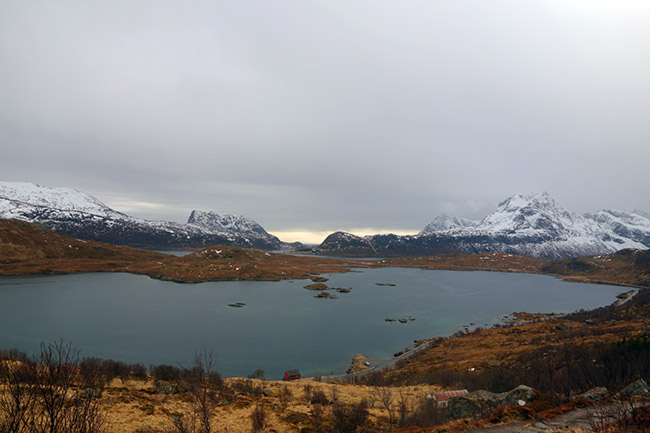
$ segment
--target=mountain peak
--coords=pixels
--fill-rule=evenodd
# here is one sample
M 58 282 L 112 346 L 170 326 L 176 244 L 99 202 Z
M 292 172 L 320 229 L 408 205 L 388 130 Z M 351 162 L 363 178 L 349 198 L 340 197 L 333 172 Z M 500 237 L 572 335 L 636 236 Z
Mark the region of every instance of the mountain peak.
M 547 191 L 543 191 L 526 194 L 515 194 L 497 205 L 498 209 L 511 210 L 528 207 L 545 208 L 553 208 L 558 206 L 554 199 L 550 195 Z
M 290 247 L 274 236 L 269 234 L 256 222 L 245 217 L 211 212 L 193 211 L 187 224 L 180 224 L 173 222 L 143 220 L 113 210 L 91 195 L 69 188 L 51 188 L 24 182 L 0 182 L 0 218 L 11 219 L 40 223 L 61 233 L 80 238 L 127 245 L 160 248 L 182 248 L 203 246 L 211 244 L 222 244 L 239 246 L 247 248 L 280 249 Z
M 187 223 L 198 227 L 205 231 L 212 233 L 243 233 L 268 234 L 263 227 L 253 220 L 240 215 L 224 214 L 209 211 L 193 210 L 190 215 Z
M 460 217 L 451 216 L 444 214 L 436 217 L 419 233 L 420 235 L 430 233 L 445 231 L 449 230 L 466 228 L 471 227 L 477 224 L 478 222 L 467 219 Z
M 94 197 L 90 195 L 71 188 L 62 187 L 54 188 L 48 187 L 26 182 L 0 182 L 0 198 L 7 200 L 4 206 L 8 209 L 0 209 L 3 213 L 10 211 L 9 207 L 13 208 L 21 206 L 21 203 L 26 203 L 34 206 L 65 211 L 74 211 L 87 213 L 95 215 L 105 216 L 119 213 L 109 208 Z

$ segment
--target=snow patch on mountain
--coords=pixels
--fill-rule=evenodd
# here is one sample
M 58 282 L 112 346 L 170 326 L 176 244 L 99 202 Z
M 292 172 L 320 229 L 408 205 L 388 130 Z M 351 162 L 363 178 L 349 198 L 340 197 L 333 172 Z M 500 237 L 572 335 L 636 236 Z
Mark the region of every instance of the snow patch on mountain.
M 641 211 L 636 210 L 631 212 L 618 210 L 598 210 L 600 211 L 585 214 L 585 217 L 590 219 L 601 225 L 611 228 L 612 231 L 619 236 L 639 242 L 646 246 L 650 246 L 650 217 Z
M 71 211 L 104 217 L 127 216 L 111 209 L 92 196 L 71 188 L 50 188 L 26 182 L 0 182 L 0 214 L 4 215 L 15 212 L 18 216 L 25 207 L 38 208 L 47 208 L 52 210 Z
M 426 226 L 420 231 L 419 235 L 435 232 L 440 232 L 449 230 L 466 228 L 475 226 L 478 222 L 460 217 L 451 216 L 447 215 L 440 215 L 433 219 L 431 223 Z
M 191 214 L 187 224 L 163 221 L 154 221 L 137 218 L 113 210 L 92 196 L 70 188 L 51 188 L 24 182 L 0 182 L 0 218 L 15 219 L 42 224 L 58 232 L 80 238 L 127 245 L 161 248 L 192 248 L 223 243 L 238 246 L 271 249 L 285 249 L 291 247 L 274 236 L 269 234 L 258 224 L 252 220 L 241 216 L 195 211 Z
M 610 225 L 569 210 L 561 206 L 545 191 L 529 194 L 516 194 L 498 204 L 497 209 L 475 225 L 468 227 L 451 230 L 444 233 L 456 237 L 476 237 L 481 236 L 491 238 L 497 251 L 505 251 L 545 258 L 570 257 L 568 256 L 608 253 L 627 248 L 642 249 L 647 247 L 643 242 L 625 235 L 622 230 L 619 234 Z
M 529 194 L 516 194 L 500 203 L 494 211 L 478 222 L 443 215 L 435 219 L 416 236 L 376 235 L 361 238 L 341 233 L 332 234 L 316 249 L 327 254 L 397 256 L 402 255 L 424 255 L 448 253 L 462 253 L 471 254 L 495 251 L 525 255 L 546 259 L 551 259 L 611 253 L 625 248 L 644 249 L 650 247 L 650 221 L 641 214 L 616 211 L 600 211 L 595 214 L 582 215 L 562 207 L 546 191 Z
M 269 235 L 262 226 L 253 220 L 240 215 L 222 214 L 210 211 L 205 211 L 193 210 L 188 219 L 187 223 L 198 228 L 208 233 L 220 234 L 229 233 L 236 233 L 242 235 L 247 235 L 260 236 Z

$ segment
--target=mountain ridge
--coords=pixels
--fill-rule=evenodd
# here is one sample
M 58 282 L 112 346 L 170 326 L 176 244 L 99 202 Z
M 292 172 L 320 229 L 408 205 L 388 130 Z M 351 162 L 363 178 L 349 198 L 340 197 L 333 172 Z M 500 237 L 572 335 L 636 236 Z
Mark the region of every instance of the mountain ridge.
M 445 215 L 437 217 L 416 235 L 399 236 L 395 235 L 373 235 L 360 237 L 342 232 L 336 232 L 330 235 L 315 249 L 319 252 L 332 255 L 357 256 L 378 256 L 425 255 L 447 253 L 473 254 L 496 251 L 523 255 L 550 260 L 572 257 L 612 253 L 624 249 L 647 249 L 650 245 L 650 220 L 639 213 L 620 211 L 599 211 L 597 217 L 590 214 L 582 215 L 562 207 L 545 191 L 528 194 L 516 194 L 500 202 L 495 210 L 479 221 L 473 221 Z
M 215 220 L 220 218 L 231 221 L 230 225 L 221 227 L 220 231 L 202 224 L 147 220 L 134 217 L 112 209 L 91 195 L 69 188 L 52 188 L 24 182 L 0 182 L 0 217 L 10 219 L 39 223 L 60 233 L 83 239 L 140 247 L 165 249 L 182 248 L 196 248 L 217 244 L 272 250 L 290 249 L 297 245 L 285 243 L 267 232 L 261 226 L 251 219 L 212 212 L 203 212 Z

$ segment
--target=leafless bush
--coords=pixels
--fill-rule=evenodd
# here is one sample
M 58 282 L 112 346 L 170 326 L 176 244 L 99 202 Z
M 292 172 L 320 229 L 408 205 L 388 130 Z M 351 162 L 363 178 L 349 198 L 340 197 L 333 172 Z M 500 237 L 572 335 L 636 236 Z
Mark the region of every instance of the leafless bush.
M 373 430 L 368 421 L 368 413 L 365 402 L 364 400 L 354 405 L 346 406 L 334 406 L 332 413 L 332 433 L 356 433 L 369 432 Z
M 106 419 L 97 399 L 83 395 L 75 385 L 78 379 L 78 352 L 62 341 L 46 344 L 42 343 L 40 355 L 32 360 L 27 359 L 5 363 L 4 385 L 5 391 L 0 399 L 0 431 L 11 433 L 56 433 L 60 432 L 79 433 L 99 433 L 103 431 Z
M 32 424 L 35 413 L 35 396 L 33 390 L 32 384 L 34 380 L 31 374 L 34 370 L 28 366 L 29 360 L 22 361 L 12 360 L 10 357 L 7 361 L 3 361 L 0 365 L 0 372 L 1 382 L 5 391 L 0 394 L 0 431 L 10 433 L 16 433 L 27 431 L 27 426 Z
M 282 410 L 286 410 L 288 403 L 292 400 L 293 396 L 293 395 L 290 389 L 289 389 L 286 385 L 282 387 L 278 393 L 278 396 Z
M 323 410 L 321 404 L 316 404 L 312 406 L 311 421 L 312 427 L 316 433 L 324 433 L 324 423 Z
M 266 427 L 268 423 L 268 415 L 266 411 L 266 408 L 263 402 L 258 402 L 255 407 L 251 414 L 252 432 L 255 433 L 262 432 Z
M 323 391 L 321 390 L 315 390 L 317 391 L 313 391 L 310 403 L 313 404 L 327 405 L 330 403 L 327 397 Z
M 410 412 L 412 411 L 408 404 L 407 396 L 401 388 L 399 393 L 398 408 L 398 416 L 397 423 L 399 427 L 403 427 L 407 425 L 406 421 Z
M 180 433 L 209 433 L 213 431 L 211 421 L 217 406 L 223 385 L 223 378 L 214 370 L 215 362 L 215 357 L 212 352 L 203 349 L 195 355 L 192 367 L 188 369 L 182 369 L 174 367 L 164 366 L 160 369 L 153 368 L 162 377 L 177 377 L 182 380 L 184 386 L 187 390 L 187 396 L 189 400 L 191 409 L 189 413 L 168 413 L 171 422 L 173 431 Z
M 442 408 L 439 408 L 437 402 L 432 399 L 422 398 L 416 408 L 404 421 L 404 425 L 410 426 L 423 427 L 421 428 L 432 427 L 444 423 L 446 418 L 446 410 Z
M 303 388 L 304 394 L 304 398 L 306 403 L 311 403 L 312 397 L 312 387 L 310 384 L 306 384 Z
M 79 365 L 79 371 L 82 382 L 84 388 L 90 388 L 103 389 L 106 382 L 106 378 L 102 366 L 102 360 L 98 358 L 84 358 Z
M 384 408 L 387 412 L 389 417 L 389 421 L 391 429 L 395 424 L 395 415 L 393 405 L 393 393 L 390 387 L 378 387 L 374 387 L 374 395 L 376 395 Z
M 334 403 L 338 402 L 339 394 L 339 392 L 338 387 L 334 386 L 330 388 L 330 399 L 332 403 Z
M 633 400 L 619 402 L 613 405 L 603 406 L 597 407 L 589 412 L 589 417 L 591 430 L 596 433 L 626 433 L 647 432 L 650 428 L 650 407 L 643 405 L 638 402 Z

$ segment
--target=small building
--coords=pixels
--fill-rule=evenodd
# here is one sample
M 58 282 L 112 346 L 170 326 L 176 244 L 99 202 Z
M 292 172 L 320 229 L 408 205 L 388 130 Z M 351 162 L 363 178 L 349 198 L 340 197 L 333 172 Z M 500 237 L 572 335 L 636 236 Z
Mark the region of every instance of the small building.
M 443 408 L 448 406 L 448 402 L 449 398 L 454 397 L 464 396 L 470 393 L 465 389 L 461 390 L 456 390 L 448 391 L 434 392 L 430 394 L 427 394 L 427 399 L 434 399 L 437 403 L 438 407 Z
M 301 376 L 299 370 L 295 369 L 291 370 L 289 370 L 285 371 L 284 375 L 283 380 L 288 381 L 301 379 Z

